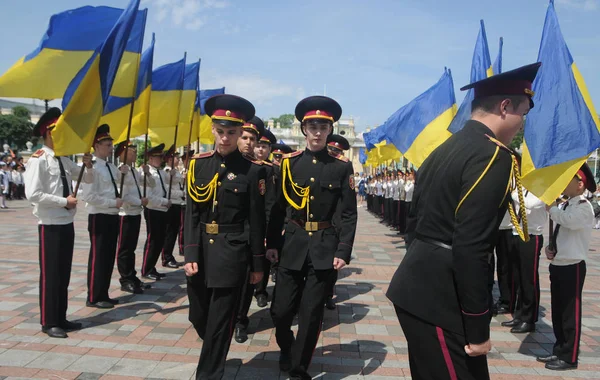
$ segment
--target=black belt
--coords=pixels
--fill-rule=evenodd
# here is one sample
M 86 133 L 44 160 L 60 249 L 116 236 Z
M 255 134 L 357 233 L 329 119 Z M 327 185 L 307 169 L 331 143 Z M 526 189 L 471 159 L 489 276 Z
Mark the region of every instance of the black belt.
M 208 234 L 212 235 L 216 235 L 220 233 L 238 233 L 244 231 L 244 224 L 221 224 L 213 223 L 209 224 L 205 223 L 201 223 L 204 227 L 204 231 Z
M 449 250 L 452 250 L 452 246 L 442 242 L 424 236 L 417 233 L 416 232 L 415 237 L 415 238 L 422 241 L 436 246 L 442 248 Z
M 323 230 L 331 227 L 332 225 L 330 221 L 314 222 L 306 222 L 302 220 L 294 220 L 292 219 L 291 221 L 301 227 L 307 231 L 312 232 L 320 230 Z

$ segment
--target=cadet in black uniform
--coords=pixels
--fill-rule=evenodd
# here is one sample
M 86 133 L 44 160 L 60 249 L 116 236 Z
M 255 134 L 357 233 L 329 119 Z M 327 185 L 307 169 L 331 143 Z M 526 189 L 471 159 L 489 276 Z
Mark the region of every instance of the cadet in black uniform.
M 340 135 L 333 134 L 328 137 L 327 148 L 332 155 L 342 157 L 345 151 L 350 149 L 350 145 L 347 139 Z M 336 304 L 333 299 L 335 287 L 338 277 L 338 270 L 333 270 L 326 296 L 325 307 L 330 310 L 334 310 L 336 308 Z M 340 225 L 341 219 L 341 200 L 340 200 L 332 221 L 334 226 L 336 228 Z
M 268 257 L 271 261 L 279 261 L 277 276 L 271 307 L 271 313 L 276 330 L 276 339 L 281 350 L 280 367 L 282 371 L 288 371 L 292 379 L 311 379 L 307 371 L 320 333 L 327 287 L 332 271 L 340 269 L 349 263 L 356 230 L 357 210 L 352 164 L 343 156 L 333 157 L 326 148 L 327 136 L 332 133 L 333 123 L 339 119 L 342 111 L 340 106 L 335 100 L 321 96 L 313 96 L 303 100 L 296 106 L 295 115 L 301 122 L 302 132 L 306 135 L 307 149 L 284 156 L 281 166 L 281 177 L 278 184 L 281 192 L 271 214 L 267 237 Z M 339 200 L 341 200 L 341 216 L 339 226 L 335 227 L 332 222 Z M 297 310 L 299 312 L 298 331 L 295 339 L 290 327 Z M 281 233 L 288 206 L 292 209 L 290 219 L 286 226 L 284 237 Z
M 245 158 L 237 148 L 237 141 L 241 134 L 241 126 L 253 117 L 255 112 L 253 105 L 243 98 L 231 95 L 218 95 L 208 99 L 205 104 L 205 111 L 212 119 L 212 132 L 215 137 L 215 151 L 199 154 L 191 161 L 187 178 L 188 194 L 184 231 L 185 245 L 185 272 L 187 276 L 187 288 L 190 307 L 189 318 L 203 342 L 196 374 L 196 379 L 222 379 L 225 362 L 231 341 L 241 288 L 250 267 L 250 282 L 255 285 L 263 276 L 265 227 L 264 196 L 266 189 L 266 171 L 262 163 Z
M 541 64 L 537 63 L 491 77 L 462 88 L 462 90 L 474 88 L 471 119 L 460 132 L 453 135 L 430 155 L 420 168 L 408 222 L 407 253 L 390 283 L 387 296 L 395 305 L 397 315 L 407 340 L 412 379 L 447 379 L 476 380 L 489 379 L 486 354 L 491 350 L 490 327 L 492 299 L 488 289 L 488 260 L 496 243 L 499 225 L 506 210 L 511 181 L 511 173 L 518 173 L 518 165 L 511 151 L 502 144 L 509 144 L 516 133 L 523 127 L 524 117 L 533 106 L 531 85 Z
M 292 148 L 285 144 L 281 144 L 277 143 L 272 145 L 273 164 L 277 166 L 280 166 L 283 155 L 292 153 L 294 151 Z
M 242 135 L 238 141 L 238 148 L 244 157 L 255 160 L 254 150 L 261 135 L 265 131 L 263 121 L 259 118 L 255 116 L 242 126 Z M 234 334 L 236 342 L 241 343 L 247 341 L 247 329 L 249 322 L 248 313 L 253 297 L 255 286 L 247 281 L 243 283 L 241 297 L 239 305 Z M 265 171 L 269 171 L 270 162 L 268 165 L 265 165 Z M 262 267 L 268 267 L 268 262 L 266 260 Z M 265 205 L 268 193 L 265 191 Z M 256 160 L 264 165 L 265 163 L 261 160 Z M 269 181 L 265 181 L 265 186 L 268 186 Z M 265 226 L 266 224 L 266 214 L 265 216 Z M 270 178 L 267 175 L 267 180 Z

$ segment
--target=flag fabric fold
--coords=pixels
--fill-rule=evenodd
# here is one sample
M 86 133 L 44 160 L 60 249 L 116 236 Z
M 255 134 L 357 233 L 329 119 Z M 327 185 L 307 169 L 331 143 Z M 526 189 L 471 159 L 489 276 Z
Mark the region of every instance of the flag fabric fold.
M 177 141 L 176 147 L 187 145 L 190 134 L 192 131 L 192 137 L 195 137 L 192 121 L 197 102 L 199 86 L 199 79 L 200 61 L 186 65 L 184 82 L 180 106 L 179 123 Z
M 216 95 L 220 95 L 225 93 L 225 87 L 220 88 L 200 90 L 197 99 L 196 116 L 194 119 L 194 131 L 196 131 L 196 139 L 200 141 L 201 144 L 208 144 L 206 145 L 214 144 L 214 137 L 212 133 L 212 122 L 210 117 L 205 113 L 204 106 L 207 99 Z
M 60 99 L 73 79 L 103 43 L 123 13 L 123 9 L 101 6 L 97 7 L 85 6 L 53 15 L 50 19 L 48 28 L 39 45 L 34 51 L 20 59 L 5 73 L 0 78 L 0 96 L 46 99 Z M 112 95 L 125 97 L 132 96 L 134 73 L 141 51 L 147 14 L 147 10 L 142 10 L 137 12 L 117 74 L 117 79 L 112 88 Z
M 548 204 L 554 201 L 562 192 L 591 153 L 600 146 L 600 121 L 582 76 L 577 67 L 562 35 L 553 2 L 550 1 L 545 20 L 538 57 L 542 65 L 533 84 L 535 106 L 528 114 L 524 132 L 524 138 L 521 173 L 523 186 Z
M 55 153 L 59 156 L 88 152 L 92 146 L 98 123 L 109 98 L 122 57 L 135 22 L 140 0 L 132 0 L 118 19 L 104 42 L 92 55 L 84 66 L 70 83 L 63 97 L 63 113 L 60 117 L 52 133 Z M 131 93 L 134 91 L 132 83 Z
M 409 103 L 398 110 L 386 121 L 382 127 L 385 131 L 385 139 L 388 143 L 392 143 L 414 166 L 419 167 L 432 151 L 444 142 L 451 135 L 447 128 L 456 114 L 456 102 L 452 77 L 450 70 L 446 70 L 437 83 Z

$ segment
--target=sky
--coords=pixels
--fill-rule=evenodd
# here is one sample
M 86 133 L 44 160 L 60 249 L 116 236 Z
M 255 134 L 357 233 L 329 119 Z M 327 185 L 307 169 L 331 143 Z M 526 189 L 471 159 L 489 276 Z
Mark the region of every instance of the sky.
M 358 131 L 381 124 L 395 111 L 438 81 L 446 66 L 452 70 L 458 105 L 465 95 L 458 89 L 468 83 L 472 56 L 480 20 L 484 19 L 492 62 L 497 55 L 499 37 L 504 37 L 503 66 L 504 71 L 536 61 L 548 0 L 301 0 L 270 1 L 262 0 L 142 0 L 141 8 L 149 8 L 144 47 L 150 43 L 152 32 L 156 32 L 155 66 L 179 60 L 186 50 L 189 62 L 201 58 L 200 88 L 226 87 L 226 92 L 245 97 L 256 106 L 258 116 L 266 119 L 293 112 L 298 101 L 309 95 L 325 94 L 337 100 L 343 108 L 343 117 L 353 117 Z M 1 46 L 0 73 L 6 72 L 17 60 L 37 47 L 52 14 L 86 5 L 105 5 L 123 8 L 128 0 L 52 0 L 2 1 L 0 16 Z M 554 0 L 563 34 L 578 67 L 584 78 L 596 108 L 600 111 L 600 0 Z

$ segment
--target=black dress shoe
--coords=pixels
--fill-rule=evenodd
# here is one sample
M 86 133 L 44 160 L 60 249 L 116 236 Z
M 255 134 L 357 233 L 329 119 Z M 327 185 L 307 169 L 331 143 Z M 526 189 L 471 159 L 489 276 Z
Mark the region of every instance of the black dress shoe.
M 178 269 L 181 265 L 177 261 L 173 260 L 172 260 L 168 262 L 164 264 L 163 263 L 163 267 L 165 267 L 173 269 Z
M 113 299 L 109 298 L 105 300 L 107 302 L 113 305 L 115 305 L 119 304 L 119 300 L 117 299 Z
M 163 278 L 166 277 L 166 274 L 162 273 L 160 273 L 154 269 L 151 273 L 159 277 L 159 278 Z
M 67 320 L 66 320 L 59 326 L 62 328 L 67 331 L 72 331 L 79 330 L 83 327 L 82 323 L 76 322 L 71 322 Z
M 42 332 L 47 334 L 49 337 L 56 338 L 67 338 L 68 336 L 64 330 L 60 327 L 42 327 Z
M 501 325 L 505 327 L 514 327 L 522 323 L 523 322 L 519 319 L 515 318 L 515 319 L 508 321 L 502 322 Z
M 496 306 L 496 310 L 497 314 L 506 314 L 510 313 L 510 311 L 508 307 L 503 305 L 497 304 Z
M 95 303 L 92 303 L 88 301 L 86 301 L 86 306 L 89 307 L 93 307 L 101 309 L 109 309 L 114 308 L 114 305 L 111 303 L 107 301 L 99 301 Z
M 291 360 L 291 350 L 287 349 L 289 350 L 282 350 L 280 353 L 279 364 L 280 370 L 284 372 L 288 372 L 291 368 L 292 365 Z
M 157 281 L 161 280 L 161 277 L 156 274 L 152 273 L 148 273 L 148 274 L 141 277 L 152 280 Z
M 537 361 L 542 363 L 546 363 L 558 360 L 558 358 L 557 356 L 552 354 L 553 355 L 544 356 L 540 356 L 536 358 Z
M 239 326 L 238 324 L 235 329 L 235 341 L 239 343 L 243 343 L 247 341 L 248 337 L 246 328 L 243 326 Z
M 545 366 L 546 369 L 560 371 L 568 370 L 577 369 L 577 363 L 572 364 L 557 358 L 556 360 L 549 362 L 546 363 Z
M 257 304 L 258 307 L 263 308 L 267 306 L 268 302 L 267 296 L 263 294 L 259 294 L 256 298 Z
M 126 283 L 120 286 L 122 291 L 134 294 L 143 294 L 143 291 L 141 287 L 137 286 L 132 283 Z
M 144 290 L 151 289 L 151 284 L 145 283 L 141 281 L 140 280 L 137 284 L 138 287 Z
M 336 308 L 336 304 L 332 297 L 328 296 L 325 303 L 326 308 L 330 310 L 335 310 Z
M 520 333 L 527 333 L 534 332 L 535 330 L 535 324 L 532 323 L 522 322 L 521 323 L 511 328 L 510 332 L 513 333 L 519 334 Z

